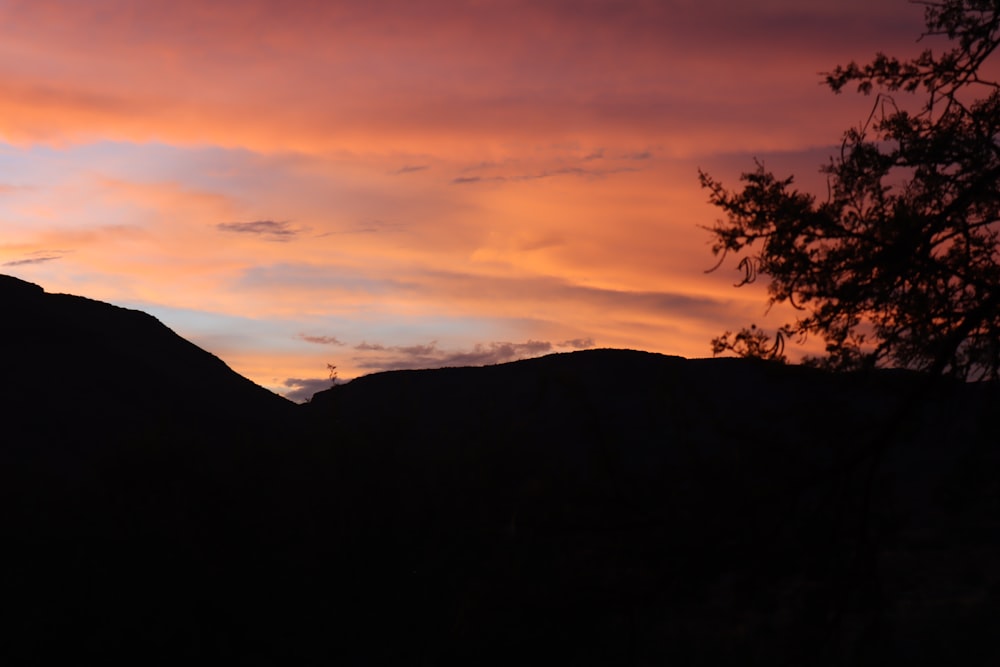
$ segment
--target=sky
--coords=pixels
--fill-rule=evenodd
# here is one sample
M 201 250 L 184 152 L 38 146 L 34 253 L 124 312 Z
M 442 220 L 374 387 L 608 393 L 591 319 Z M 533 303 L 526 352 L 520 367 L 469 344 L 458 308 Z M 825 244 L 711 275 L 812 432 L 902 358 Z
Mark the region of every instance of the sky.
M 298 401 L 329 385 L 327 363 L 344 379 L 387 369 L 487 364 L 594 347 L 630 348 L 693 357 L 710 356 L 710 338 L 753 322 L 774 328 L 788 313 L 768 308 L 764 286 L 733 288 L 740 275 L 733 262 L 706 273 L 715 263 L 706 229 L 720 217 L 697 182 L 700 168 L 730 187 L 759 160 L 779 175 L 794 175 L 801 189 L 826 192 L 820 168 L 838 148 L 843 132 L 866 118 L 874 100 L 854 93 L 835 95 L 822 85 L 821 73 L 852 60 L 867 62 L 878 50 L 905 57 L 937 44 L 917 41 L 923 26 L 922 8 L 903 0 L 370 0 L 87 0 L 0 0 L 0 271 L 45 287 L 146 311 L 255 382 Z

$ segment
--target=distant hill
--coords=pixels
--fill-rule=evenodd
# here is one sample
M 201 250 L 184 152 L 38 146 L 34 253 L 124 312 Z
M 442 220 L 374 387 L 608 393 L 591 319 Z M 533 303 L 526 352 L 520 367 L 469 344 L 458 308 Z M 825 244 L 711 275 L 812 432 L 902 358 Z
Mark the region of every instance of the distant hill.
M 692 360 L 627 350 L 590 350 L 488 367 L 378 373 L 329 389 L 300 407 L 264 391 L 146 315 L 0 277 L 3 358 L 0 362 L 0 489 L 10 564 L 0 573 L 0 593 L 13 615 L 0 649 L 23 665 L 69 648 L 79 662 L 127 656 L 139 662 L 216 661 L 293 664 L 616 664 L 998 664 L 994 618 L 1000 617 L 1000 428 L 998 387 L 935 381 L 905 371 L 836 376 L 801 367 L 732 359 Z
M 391 551 L 433 582 L 454 582 L 450 629 L 436 629 L 438 656 L 475 655 L 480 646 L 513 660 L 535 654 L 535 664 L 861 664 L 871 660 L 903 664 L 990 664 L 1000 656 L 988 638 L 1000 613 L 1000 427 L 995 417 L 1000 400 L 997 386 L 933 382 L 917 374 L 897 371 L 835 376 L 812 369 L 736 359 L 692 360 L 627 350 L 590 350 L 486 367 L 378 373 L 320 393 L 303 409 L 336 425 L 346 469 L 379 471 L 379 475 L 346 479 L 367 502 L 358 520 L 387 527 L 381 535 L 401 535 Z M 429 533 L 443 524 L 452 532 L 447 559 Z
M 0 364 L 0 403 L 10 411 L 6 427 L 36 438 L 72 438 L 84 432 L 104 431 L 103 438 L 140 437 L 199 438 L 207 430 L 216 438 L 218 429 L 251 429 L 290 412 L 293 405 L 232 371 L 219 359 L 182 338 L 148 314 L 72 295 L 44 293 L 42 287 L 0 274 L 0 310 L 4 323 L 0 330 L 0 344 L 5 352 Z

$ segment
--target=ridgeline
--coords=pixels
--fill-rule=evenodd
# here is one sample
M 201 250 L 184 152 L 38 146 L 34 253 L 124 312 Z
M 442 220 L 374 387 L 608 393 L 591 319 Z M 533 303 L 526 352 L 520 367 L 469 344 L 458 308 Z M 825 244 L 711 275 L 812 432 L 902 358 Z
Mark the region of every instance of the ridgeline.
M 319 393 L 299 406 L 254 385 L 150 316 L 0 276 L 0 407 L 0 486 L 7 557 L 0 592 L 9 616 L 0 650 L 7 664 L 27 664 L 69 654 L 79 663 L 125 657 L 144 664 L 200 660 L 277 664 L 618 664 L 998 664 L 995 618 L 1000 618 L 1000 435 L 998 386 L 937 381 L 900 370 L 838 376 L 801 367 L 732 359 L 692 360 L 627 350 L 589 350 L 487 367 L 377 373 Z

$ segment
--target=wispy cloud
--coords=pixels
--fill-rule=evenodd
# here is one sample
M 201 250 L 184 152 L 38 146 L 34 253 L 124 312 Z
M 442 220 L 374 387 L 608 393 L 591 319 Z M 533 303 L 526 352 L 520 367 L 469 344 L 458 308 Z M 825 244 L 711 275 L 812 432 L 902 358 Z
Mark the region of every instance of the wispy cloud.
M 387 352 L 396 353 L 412 357 L 429 357 L 438 353 L 436 340 L 424 345 L 400 346 L 387 346 L 380 344 L 363 342 L 355 346 L 355 350 L 366 352 Z
M 391 173 L 398 175 L 417 172 L 422 171 L 429 169 L 429 165 L 404 165 Z
M 300 378 L 288 378 L 281 384 L 289 389 L 280 393 L 288 399 L 295 402 L 300 403 L 307 401 L 316 393 L 330 388 L 333 384 L 330 379 Z
M 558 308 L 562 304 L 572 304 L 575 309 L 586 307 L 596 312 L 611 313 L 637 313 L 658 314 L 674 317 L 690 317 L 710 321 L 724 321 L 733 314 L 728 300 L 706 295 L 690 294 L 682 291 L 658 290 L 634 290 L 599 287 L 548 277 L 514 278 L 491 277 L 459 272 L 434 271 L 425 273 L 421 289 L 434 290 L 440 297 L 454 301 L 480 301 L 483 294 L 490 294 L 495 303 L 517 298 L 522 303 L 545 304 L 545 308 Z
M 216 227 L 219 231 L 246 234 L 258 235 L 274 241 L 285 241 L 289 240 L 302 231 L 294 228 L 288 221 L 256 220 L 258 221 L 217 223 Z
M 377 353 L 361 355 L 355 359 L 355 367 L 370 370 L 392 370 L 468 366 L 481 366 L 502 363 L 542 355 L 553 351 L 553 346 L 550 342 L 529 340 L 523 343 L 503 342 L 492 342 L 484 344 L 477 344 L 470 350 L 444 350 L 439 348 L 436 341 L 427 344 L 407 346 L 388 346 L 376 343 L 364 342 L 354 347 L 358 352 Z
M 5 266 L 9 267 L 39 264 L 56 260 L 62 259 L 65 253 L 59 252 L 38 252 L 29 257 L 5 262 L 0 266 Z
M 518 174 L 508 176 L 499 175 L 495 176 L 461 176 L 452 179 L 451 183 L 460 185 L 484 182 L 512 182 L 529 181 L 561 176 L 574 176 L 598 178 L 610 175 L 639 171 L 633 167 L 621 167 L 605 169 L 588 169 L 580 167 L 562 167 L 530 173 Z
M 307 342 L 322 345 L 332 345 L 341 346 L 346 345 L 335 336 L 314 336 L 303 334 L 299 334 L 299 338 Z
M 545 341 L 529 340 L 521 343 L 507 342 L 494 342 L 473 345 L 472 349 L 462 350 L 441 349 L 436 340 L 426 344 L 406 345 L 389 345 L 365 342 L 356 345 L 352 348 L 361 354 L 354 359 L 353 368 L 369 372 L 494 365 L 543 355 L 559 350 L 580 350 L 594 347 L 594 339 L 587 337 L 552 343 Z M 330 379 L 308 378 L 288 378 L 281 383 L 287 390 L 278 392 L 290 400 L 301 403 L 309 400 L 315 393 L 328 389 L 332 384 Z M 320 344 L 345 345 L 335 337 L 299 335 L 303 340 Z
M 604 149 L 594 150 L 582 156 L 557 149 L 546 162 L 530 166 L 532 161 L 527 159 L 512 159 L 499 162 L 483 161 L 463 168 L 460 175 L 452 179 L 450 183 L 459 185 L 489 182 L 519 182 L 566 176 L 574 176 L 586 179 L 602 178 L 610 175 L 640 171 L 632 162 L 651 159 L 652 155 L 650 151 L 618 152 L 613 159 L 606 158 Z M 600 160 L 607 166 L 595 168 L 594 162 Z
M 521 181 L 522 180 L 535 180 L 539 179 L 565 175 L 588 177 L 602 177 L 614 174 L 633 172 L 638 170 L 632 167 L 622 167 L 606 169 L 588 169 L 577 167 L 564 167 L 550 170 L 546 170 L 532 174 L 527 174 L 513 177 L 509 180 Z
M 595 347 L 595 342 L 593 338 L 587 338 L 578 338 L 565 341 L 555 344 L 559 347 L 564 348 L 571 348 L 577 350 L 581 350 Z

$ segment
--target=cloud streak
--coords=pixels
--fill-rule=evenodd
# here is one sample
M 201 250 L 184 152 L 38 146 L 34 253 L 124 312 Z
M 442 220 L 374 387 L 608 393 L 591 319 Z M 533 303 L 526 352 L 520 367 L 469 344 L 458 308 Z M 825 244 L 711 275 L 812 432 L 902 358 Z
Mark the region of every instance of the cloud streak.
M 570 348 L 574 350 L 578 350 L 589 349 L 595 347 L 595 341 L 591 338 L 577 338 L 569 340 L 557 344 L 558 347 L 565 348 Z
M 407 346 L 389 346 L 364 342 L 356 346 L 355 350 L 366 354 L 355 359 L 356 367 L 372 371 L 492 365 L 516 360 L 544 355 L 553 351 L 552 342 L 529 340 L 522 343 L 502 342 L 478 343 L 470 350 L 447 350 L 439 349 L 436 341 L 428 344 Z
M 216 227 L 219 231 L 231 233 L 255 235 L 274 241 L 288 241 L 299 234 L 301 230 L 292 228 L 288 221 L 258 220 L 258 221 L 217 223 Z
M 346 344 L 342 342 L 336 337 L 332 336 L 315 336 L 300 334 L 299 338 L 307 342 L 320 345 L 329 345 L 342 346 Z
M 11 267 L 39 264 L 56 260 L 62 259 L 62 255 L 43 255 L 40 256 L 8 261 L 3 263 L 2 266 Z
M 413 173 L 429 169 L 429 165 L 405 165 L 399 168 L 392 172 L 392 173 L 397 175 Z
M 525 182 L 563 176 L 572 176 L 589 179 L 603 178 L 611 175 L 638 172 L 639 168 L 627 163 L 652 159 L 653 155 L 649 150 L 622 154 L 617 160 L 606 160 L 603 150 L 598 150 L 579 157 L 571 156 L 561 158 L 559 163 L 529 172 L 522 171 L 510 173 L 511 169 L 519 165 L 515 163 L 484 161 L 472 166 L 465 167 L 462 175 L 450 179 L 453 185 L 463 185 L 487 182 Z M 587 165 L 597 160 L 604 160 L 611 165 L 601 168 L 596 168 Z M 620 162 L 615 166 L 614 161 Z
M 315 393 L 329 389 L 333 383 L 328 379 L 302 378 L 287 378 L 282 384 L 284 388 L 280 393 L 288 399 L 297 403 L 302 403 L 310 400 Z

